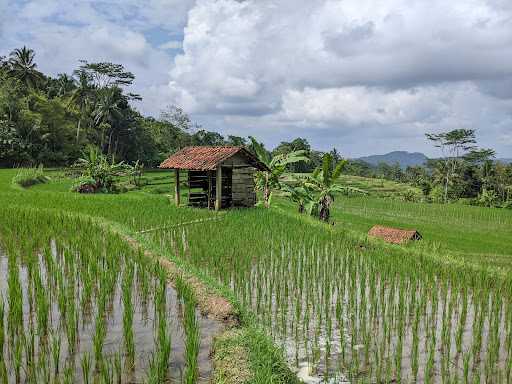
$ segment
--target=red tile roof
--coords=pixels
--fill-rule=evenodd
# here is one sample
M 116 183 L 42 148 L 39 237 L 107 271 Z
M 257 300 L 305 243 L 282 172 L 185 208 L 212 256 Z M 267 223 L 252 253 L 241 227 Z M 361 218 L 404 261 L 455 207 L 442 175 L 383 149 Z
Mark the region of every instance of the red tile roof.
M 187 147 L 170 156 L 169 158 L 160 164 L 159 168 L 170 169 L 207 170 L 215 170 L 219 164 L 238 153 L 240 153 L 246 157 L 249 163 L 253 165 L 256 168 L 262 170 L 267 170 L 267 167 L 262 163 L 251 153 L 243 147 L 233 146 L 197 146 L 195 147 Z
M 372 227 L 368 233 L 369 236 L 379 238 L 389 243 L 397 244 L 401 244 L 411 240 L 419 240 L 422 238 L 417 230 L 404 230 L 376 225 Z

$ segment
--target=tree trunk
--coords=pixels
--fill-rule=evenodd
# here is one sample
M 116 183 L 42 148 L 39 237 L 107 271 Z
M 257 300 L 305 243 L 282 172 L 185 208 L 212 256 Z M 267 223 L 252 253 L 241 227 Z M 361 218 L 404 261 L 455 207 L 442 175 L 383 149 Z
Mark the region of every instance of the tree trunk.
M 76 141 L 78 144 L 79 139 L 79 135 L 81 123 L 81 118 L 80 117 L 78 121 L 77 128 Z
M 304 203 L 299 203 L 298 212 L 301 214 L 303 214 L 305 211 Z
M 321 200 L 320 204 L 321 208 L 320 207 L 319 217 L 321 221 L 327 222 L 329 221 L 330 215 L 329 203 L 326 196 Z

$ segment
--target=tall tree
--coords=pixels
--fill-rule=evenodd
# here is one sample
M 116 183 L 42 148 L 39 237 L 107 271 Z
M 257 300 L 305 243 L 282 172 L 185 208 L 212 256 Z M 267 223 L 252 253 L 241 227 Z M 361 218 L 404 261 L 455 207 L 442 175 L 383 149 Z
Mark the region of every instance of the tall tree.
M 119 88 L 107 88 L 102 91 L 96 106 L 94 113 L 94 119 L 96 126 L 100 128 L 101 132 L 101 144 L 102 150 L 111 155 L 112 147 L 112 141 L 114 133 L 114 127 L 115 121 L 121 118 L 121 109 L 120 105 L 121 101 L 121 94 Z M 106 142 L 106 138 L 108 135 L 108 142 Z M 104 131 L 108 129 L 108 133 Z
M 86 60 L 81 60 L 82 64 L 79 70 L 88 74 L 97 88 L 103 88 L 128 86 L 132 84 L 135 78 L 134 74 L 126 70 L 123 65 L 109 62 L 88 63 Z
M 426 135 L 427 139 L 433 142 L 435 146 L 441 150 L 444 164 L 444 172 L 443 176 L 444 182 L 444 202 L 448 202 L 448 188 L 452 178 L 457 177 L 457 171 L 460 165 L 460 160 L 462 156 L 475 149 L 476 147 L 475 131 L 471 129 L 456 129 L 451 131 L 435 134 L 427 133 Z
M 77 124 L 76 137 L 76 142 L 78 143 L 80 135 L 81 124 L 86 117 L 86 113 L 88 109 L 92 106 L 92 100 L 94 88 L 91 83 L 91 79 L 88 73 L 82 70 L 77 70 L 79 71 L 75 71 L 75 86 L 70 98 L 70 102 L 74 103 L 77 107 L 79 111 L 79 116 Z
M 44 80 L 44 76 L 37 70 L 37 65 L 34 60 L 35 58 L 35 52 L 31 49 L 25 47 L 16 49 L 10 53 L 9 68 L 9 72 L 11 76 L 16 78 L 29 88 L 35 88 Z

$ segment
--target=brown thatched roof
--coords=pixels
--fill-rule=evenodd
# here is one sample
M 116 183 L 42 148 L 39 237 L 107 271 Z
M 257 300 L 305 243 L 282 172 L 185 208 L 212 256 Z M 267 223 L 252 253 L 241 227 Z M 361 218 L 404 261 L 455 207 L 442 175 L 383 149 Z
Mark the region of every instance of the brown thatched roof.
M 401 244 L 413 240 L 420 240 L 422 237 L 420 233 L 416 230 L 405 230 L 382 226 L 378 225 L 373 226 L 368 233 L 369 236 L 379 238 L 389 243 L 397 244 Z
M 260 170 L 268 170 L 267 166 L 258 160 L 253 154 L 243 147 L 233 146 L 197 146 L 193 147 L 187 147 L 179 151 L 160 164 L 159 168 L 168 169 L 175 169 L 198 170 L 204 171 L 217 169 L 219 164 L 236 154 L 240 154 L 246 158 L 249 164 Z

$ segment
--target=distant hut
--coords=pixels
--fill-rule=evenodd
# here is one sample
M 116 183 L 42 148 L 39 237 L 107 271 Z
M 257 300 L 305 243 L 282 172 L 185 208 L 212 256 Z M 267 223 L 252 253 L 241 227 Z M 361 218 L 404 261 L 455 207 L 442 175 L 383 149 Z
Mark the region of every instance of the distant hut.
M 176 205 L 180 206 L 180 170 L 187 170 L 188 176 L 189 198 L 188 202 L 190 206 L 220 209 L 234 207 L 250 207 L 256 204 L 256 195 L 254 181 L 254 174 L 259 170 L 268 170 L 267 166 L 260 161 L 253 154 L 243 147 L 227 146 L 220 146 L 210 147 L 202 146 L 200 147 L 186 147 L 171 156 L 159 166 L 163 169 L 174 169 L 176 181 L 175 190 L 175 197 Z
M 416 230 L 405 230 L 388 227 L 377 225 L 372 227 L 368 233 L 369 236 L 382 239 L 386 242 L 396 244 L 402 244 L 411 241 L 421 240 L 422 238 L 421 234 Z

